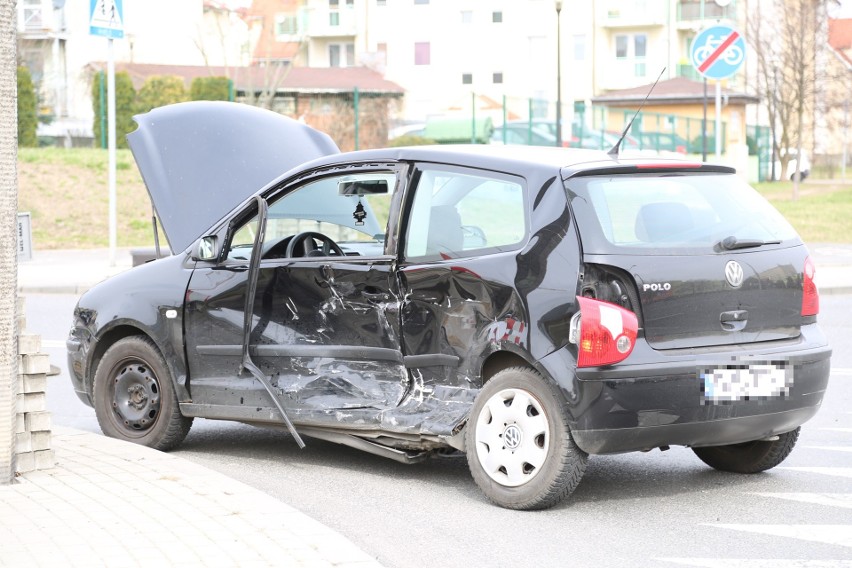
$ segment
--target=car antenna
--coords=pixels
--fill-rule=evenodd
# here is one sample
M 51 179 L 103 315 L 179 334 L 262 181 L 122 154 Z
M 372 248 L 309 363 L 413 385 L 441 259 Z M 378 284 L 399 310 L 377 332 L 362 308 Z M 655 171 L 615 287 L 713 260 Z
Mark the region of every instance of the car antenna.
M 618 157 L 620 147 L 636 118 L 644 107 L 650 95 L 653 91 L 666 69 L 665 65 L 659 75 L 649 90 L 636 112 L 627 125 L 618 141 L 615 144 L 606 154 L 616 157 Z

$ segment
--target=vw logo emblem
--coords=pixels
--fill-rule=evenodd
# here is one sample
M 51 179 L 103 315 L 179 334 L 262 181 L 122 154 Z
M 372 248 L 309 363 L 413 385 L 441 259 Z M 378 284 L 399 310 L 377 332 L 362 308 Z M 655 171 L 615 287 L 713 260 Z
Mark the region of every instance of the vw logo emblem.
M 729 261 L 725 267 L 725 274 L 727 282 L 733 287 L 737 288 L 741 286 L 744 280 L 744 275 L 742 267 L 737 261 Z
M 522 437 L 522 433 L 519 427 L 514 424 L 510 424 L 504 431 L 503 438 L 506 448 L 513 450 L 519 447 Z

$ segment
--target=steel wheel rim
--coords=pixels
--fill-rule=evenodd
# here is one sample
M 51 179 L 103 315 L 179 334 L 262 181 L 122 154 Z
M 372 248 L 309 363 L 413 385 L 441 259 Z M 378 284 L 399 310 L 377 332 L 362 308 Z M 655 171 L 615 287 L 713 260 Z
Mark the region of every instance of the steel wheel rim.
M 540 472 L 547 458 L 551 434 L 549 422 L 541 402 L 530 393 L 521 389 L 503 389 L 489 398 L 477 416 L 475 426 L 475 450 L 479 461 L 485 473 L 494 481 L 503 486 L 516 487 L 529 482 Z
M 138 359 L 129 359 L 119 362 L 114 368 L 110 384 L 110 396 L 114 419 L 117 425 L 130 434 L 144 435 L 156 422 L 160 414 L 161 406 L 160 384 L 156 375 L 147 363 Z

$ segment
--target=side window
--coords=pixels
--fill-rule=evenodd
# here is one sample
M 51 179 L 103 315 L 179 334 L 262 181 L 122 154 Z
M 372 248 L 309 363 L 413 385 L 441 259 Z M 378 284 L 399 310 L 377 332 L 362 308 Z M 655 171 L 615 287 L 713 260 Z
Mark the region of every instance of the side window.
M 449 259 L 514 249 L 523 242 L 526 232 L 526 221 L 523 187 L 519 179 L 497 175 L 489 176 L 449 170 L 425 169 L 421 171 L 407 225 L 405 247 L 405 258 L 421 257 Z
M 338 248 L 347 256 L 378 256 L 383 254 L 391 197 L 397 186 L 397 174 L 393 172 L 363 172 L 319 178 L 269 200 L 267 220 L 263 246 L 263 259 L 305 256 L 324 256 L 339 255 Z M 229 248 L 229 258 L 244 259 L 251 255 L 254 238 L 258 230 L 256 214 L 235 230 Z M 300 246 L 288 249 L 288 245 L 296 235 L 302 235 Z

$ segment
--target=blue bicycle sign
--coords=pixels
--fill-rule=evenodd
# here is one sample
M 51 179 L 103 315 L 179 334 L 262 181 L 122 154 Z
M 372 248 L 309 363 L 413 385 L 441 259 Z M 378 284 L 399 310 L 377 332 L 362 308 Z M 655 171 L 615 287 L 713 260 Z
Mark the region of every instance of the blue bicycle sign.
M 727 26 L 713 26 L 700 32 L 693 41 L 691 51 L 691 61 L 693 65 L 700 74 L 709 79 L 723 79 L 734 75 L 745 60 L 745 41 L 737 31 Z

